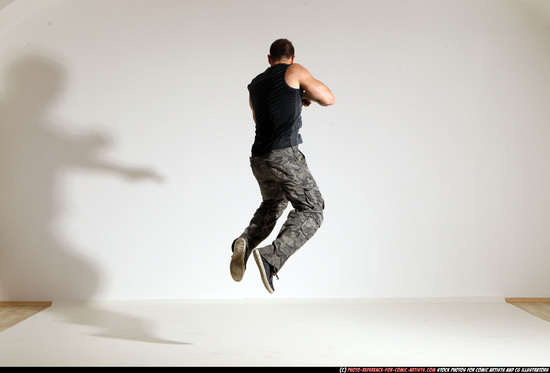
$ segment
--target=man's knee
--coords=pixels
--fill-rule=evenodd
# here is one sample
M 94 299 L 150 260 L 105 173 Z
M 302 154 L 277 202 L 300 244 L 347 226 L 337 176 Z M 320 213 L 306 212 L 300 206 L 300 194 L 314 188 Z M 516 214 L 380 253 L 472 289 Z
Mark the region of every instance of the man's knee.
M 282 214 L 288 205 L 288 200 L 285 198 L 281 199 L 276 199 L 264 200 L 262 203 L 262 207 L 278 215 Z
M 320 192 L 317 188 L 305 190 L 304 195 L 305 193 L 305 200 L 307 209 L 314 211 L 322 216 L 325 205 L 324 200 Z

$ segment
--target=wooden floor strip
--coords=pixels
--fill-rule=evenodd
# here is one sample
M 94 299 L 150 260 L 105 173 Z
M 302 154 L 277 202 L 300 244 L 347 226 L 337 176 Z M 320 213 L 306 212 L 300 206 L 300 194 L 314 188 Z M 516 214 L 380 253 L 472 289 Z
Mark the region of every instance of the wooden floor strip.
M 10 302 L 2 301 L 0 304 L 0 332 L 1 332 L 19 323 L 43 310 L 49 308 L 53 302 Z
M 48 307 L 52 305 L 52 301 L 0 301 L 0 306 L 46 306 Z
M 550 298 L 534 298 L 530 297 L 532 298 L 505 298 L 506 302 L 509 303 L 550 303 Z
M 511 303 L 516 307 L 530 314 L 546 321 L 550 322 L 550 303 Z

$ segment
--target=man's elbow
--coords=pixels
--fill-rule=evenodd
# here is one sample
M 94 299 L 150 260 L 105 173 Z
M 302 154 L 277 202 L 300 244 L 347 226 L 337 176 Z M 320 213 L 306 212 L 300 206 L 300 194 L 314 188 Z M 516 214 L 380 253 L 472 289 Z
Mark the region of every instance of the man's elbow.
M 335 101 L 335 99 L 334 95 L 329 95 L 325 97 L 321 104 L 323 106 L 329 106 L 334 105 Z

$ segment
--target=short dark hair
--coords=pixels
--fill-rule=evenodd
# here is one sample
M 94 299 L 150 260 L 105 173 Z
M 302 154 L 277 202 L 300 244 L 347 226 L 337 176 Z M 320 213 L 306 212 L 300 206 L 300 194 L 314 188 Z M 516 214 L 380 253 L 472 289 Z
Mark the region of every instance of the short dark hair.
M 270 50 L 270 55 L 272 60 L 276 61 L 280 60 L 284 58 L 290 58 L 294 56 L 294 48 L 292 44 L 289 40 L 285 39 L 279 39 L 272 43 Z

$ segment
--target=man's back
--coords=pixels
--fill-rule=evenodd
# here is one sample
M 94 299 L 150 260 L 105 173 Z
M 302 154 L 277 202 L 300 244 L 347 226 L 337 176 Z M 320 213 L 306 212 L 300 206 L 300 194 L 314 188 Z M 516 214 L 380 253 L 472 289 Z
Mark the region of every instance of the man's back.
M 252 148 L 252 156 L 258 156 L 274 150 L 299 145 L 302 141 L 298 132 L 301 126 L 302 90 L 298 88 L 293 88 L 288 85 L 285 76 L 290 65 L 281 63 L 272 66 L 252 80 L 248 87 L 250 94 L 250 100 L 254 113 L 256 125 L 256 134 L 254 144 Z

